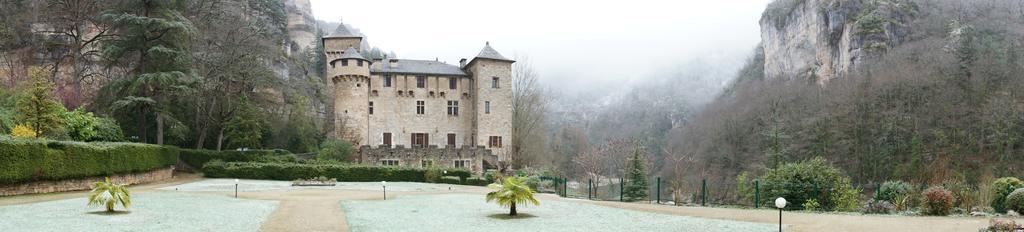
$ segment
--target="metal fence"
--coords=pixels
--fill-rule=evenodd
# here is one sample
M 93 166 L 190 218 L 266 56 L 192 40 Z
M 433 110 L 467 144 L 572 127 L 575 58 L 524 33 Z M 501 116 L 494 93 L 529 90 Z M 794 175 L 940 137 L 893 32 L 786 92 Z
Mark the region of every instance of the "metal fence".
M 810 199 L 814 199 L 821 202 L 836 190 L 831 187 L 827 187 L 814 183 L 765 183 L 758 180 L 752 180 L 744 186 L 736 182 L 714 182 L 704 179 L 680 181 L 673 183 L 661 177 L 655 176 L 648 178 L 648 195 L 632 201 L 645 201 L 655 204 L 698 205 L 702 206 L 715 205 L 727 205 L 757 208 L 769 206 L 772 200 L 785 192 L 799 192 L 808 197 L 801 199 L 791 199 L 791 202 L 803 202 Z M 564 177 L 545 177 L 553 181 L 555 192 L 562 197 L 607 201 L 629 201 L 629 197 L 622 195 L 629 181 L 621 178 L 603 178 L 599 179 Z M 877 191 L 877 183 L 859 188 L 866 190 L 868 195 Z M 791 205 L 786 208 L 803 209 L 803 205 Z M 766 191 L 774 188 L 774 192 Z

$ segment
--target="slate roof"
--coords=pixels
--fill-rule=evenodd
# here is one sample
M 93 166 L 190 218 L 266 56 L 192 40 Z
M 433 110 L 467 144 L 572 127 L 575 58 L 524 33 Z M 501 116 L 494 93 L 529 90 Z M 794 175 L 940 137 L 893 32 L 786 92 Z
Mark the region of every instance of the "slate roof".
M 324 37 L 325 38 L 360 38 L 362 37 L 351 32 L 351 30 L 343 23 L 339 23 L 338 27 L 330 34 L 329 35 Z
M 499 53 L 495 50 L 489 45 L 489 42 L 487 42 L 484 47 L 481 51 L 476 57 L 477 58 L 484 58 L 498 60 L 509 61 L 513 61 L 511 60 L 506 58 Z
M 385 59 L 373 68 L 370 72 L 377 73 L 412 74 L 417 74 L 443 76 L 470 76 L 462 70 L 459 66 L 447 64 L 438 61 L 428 60 L 393 59 Z M 397 66 L 394 68 L 390 67 L 390 62 L 393 60 L 397 60 Z
M 349 48 L 345 50 L 341 57 L 338 59 L 357 59 L 366 60 L 357 50 L 352 47 L 349 47 Z

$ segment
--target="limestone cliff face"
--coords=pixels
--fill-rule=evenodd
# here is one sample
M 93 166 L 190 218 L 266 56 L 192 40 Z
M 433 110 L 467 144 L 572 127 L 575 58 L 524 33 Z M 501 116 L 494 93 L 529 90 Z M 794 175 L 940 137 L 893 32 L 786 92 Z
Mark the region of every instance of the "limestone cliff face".
M 309 48 L 314 47 L 314 43 L 318 41 L 317 32 L 317 22 L 312 12 L 309 0 L 285 0 L 284 2 L 286 7 L 287 19 L 287 26 L 289 38 L 293 42 L 292 47 L 293 50 L 300 50 L 304 48 Z
M 918 7 L 910 0 L 777 0 L 769 5 L 760 21 L 763 51 L 765 55 L 764 71 L 767 78 L 805 78 L 822 83 L 830 79 L 844 76 L 852 72 L 867 58 L 880 54 L 897 45 L 907 37 L 910 28 L 906 26 Z

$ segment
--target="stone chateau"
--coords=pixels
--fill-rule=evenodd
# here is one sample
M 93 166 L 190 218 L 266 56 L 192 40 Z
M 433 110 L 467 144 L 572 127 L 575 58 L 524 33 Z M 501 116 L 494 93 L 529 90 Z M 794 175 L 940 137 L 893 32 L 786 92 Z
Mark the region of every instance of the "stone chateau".
M 432 166 L 466 168 L 478 174 L 509 159 L 512 111 L 511 66 L 515 61 L 502 56 L 487 43 L 478 55 L 470 60 L 462 59 L 457 66 L 434 60 L 421 60 L 388 58 L 369 60 L 361 55 L 362 37 L 354 34 L 342 23 L 330 34 L 322 38 L 327 59 L 326 74 L 330 79 L 335 98 L 334 119 L 337 130 L 333 135 L 351 142 L 360 148 L 360 162 L 364 164 L 421 167 Z

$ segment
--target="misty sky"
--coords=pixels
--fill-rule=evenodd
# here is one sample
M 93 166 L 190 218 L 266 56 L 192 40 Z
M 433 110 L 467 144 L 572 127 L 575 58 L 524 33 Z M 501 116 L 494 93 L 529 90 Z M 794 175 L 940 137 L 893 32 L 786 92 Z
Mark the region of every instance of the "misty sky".
M 460 58 L 473 58 L 487 41 L 505 56 L 511 58 L 517 55 L 528 56 L 546 84 L 571 84 L 586 81 L 606 82 L 610 80 L 625 80 L 658 72 L 674 65 L 703 57 L 747 56 L 760 40 L 758 21 L 769 0 L 684 0 L 580 1 L 546 0 L 491 1 L 483 0 L 408 0 L 362 1 L 311 0 L 313 13 L 318 19 L 326 21 L 342 21 L 362 31 L 373 46 L 396 52 L 401 59 L 439 59 L 455 65 Z

